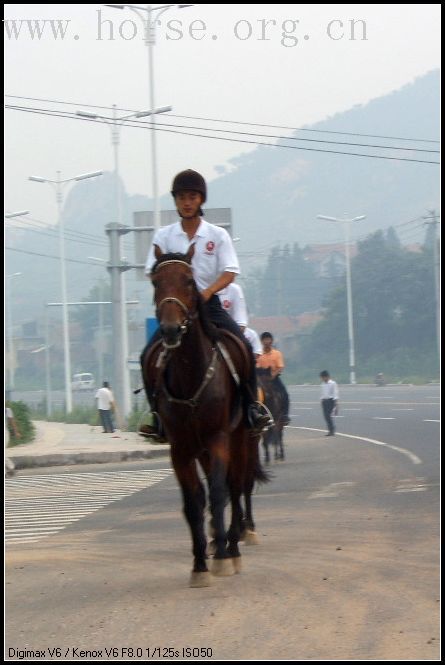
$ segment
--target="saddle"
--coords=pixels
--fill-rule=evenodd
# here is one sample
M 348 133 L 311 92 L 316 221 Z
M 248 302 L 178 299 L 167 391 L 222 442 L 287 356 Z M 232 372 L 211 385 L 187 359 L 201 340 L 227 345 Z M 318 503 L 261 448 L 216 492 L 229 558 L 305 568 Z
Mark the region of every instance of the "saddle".
M 198 393 L 187 400 L 191 405 L 196 402 L 202 390 L 212 378 L 218 356 L 225 363 L 236 385 L 245 384 L 248 379 L 250 358 L 245 344 L 235 335 L 229 331 L 220 328 L 220 338 L 213 343 L 213 357 Z M 143 355 L 143 363 L 147 371 L 145 387 L 150 403 L 155 399 L 162 387 L 162 377 L 170 355 L 169 351 L 163 348 L 162 340 L 157 340 Z M 171 401 L 176 401 L 173 397 Z

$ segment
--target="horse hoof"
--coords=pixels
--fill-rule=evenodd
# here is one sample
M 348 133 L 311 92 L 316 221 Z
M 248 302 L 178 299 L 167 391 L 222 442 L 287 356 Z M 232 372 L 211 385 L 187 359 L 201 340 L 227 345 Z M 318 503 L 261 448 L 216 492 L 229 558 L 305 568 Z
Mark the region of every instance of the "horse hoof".
M 241 573 L 242 569 L 242 560 L 240 556 L 236 557 L 233 557 L 231 560 L 235 574 L 237 574 Z
M 215 554 L 216 550 L 216 545 L 215 541 L 210 541 L 207 546 L 207 554 L 212 556 Z
M 258 535 L 255 531 L 247 530 L 246 531 L 245 540 L 244 538 L 245 545 L 258 545 L 259 543 Z
M 203 572 L 198 572 L 192 571 L 190 579 L 190 583 L 189 586 L 192 588 L 199 588 L 208 587 L 212 585 L 212 578 L 211 574 L 207 571 Z
M 232 564 L 232 560 L 228 558 L 223 559 L 213 559 L 210 567 L 211 573 L 215 576 L 230 576 L 234 574 L 234 568 Z

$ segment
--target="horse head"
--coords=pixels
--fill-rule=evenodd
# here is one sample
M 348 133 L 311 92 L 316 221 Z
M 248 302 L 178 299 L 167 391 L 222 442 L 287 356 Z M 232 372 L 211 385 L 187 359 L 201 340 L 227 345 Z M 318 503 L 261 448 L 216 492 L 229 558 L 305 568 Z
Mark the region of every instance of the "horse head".
M 191 262 L 194 252 L 194 244 L 186 254 L 174 253 L 164 254 L 156 247 L 155 254 L 157 260 L 152 269 L 150 277 L 154 288 L 154 300 L 156 307 L 156 313 L 160 326 L 164 347 L 170 349 L 179 347 L 183 335 L 187 330 L 191 322 L 196 316 L 199 295 L 192 271 Z

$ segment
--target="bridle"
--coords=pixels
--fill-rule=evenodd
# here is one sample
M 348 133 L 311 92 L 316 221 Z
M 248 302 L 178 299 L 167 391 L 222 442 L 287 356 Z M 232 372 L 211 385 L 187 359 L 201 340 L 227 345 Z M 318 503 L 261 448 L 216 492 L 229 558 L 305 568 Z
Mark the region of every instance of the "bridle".
M 167 303 L 173 303 L 179 306 L 185 316 L 185 317 L 180 325 L 180 335 L 174 344 L 168 344 L 165 340 L 161 341 L 165 349 L 173 349 L 179 347 L 181 343 L 182 337 L 187 331 L 193 319 L 197 318 L 198 314 L 197 312 L 192 313 L 181 300 L 175 297 L 165 297 L 160 303 L 156 305 L 156 315 L 159 321 L 160 318 L 162 306 Z M 191 272 L 191 267 L 188 262 L 177 259 L 170 259 L 172 260 L 167 260 L 161 263 L 155 268 L 154 273 L 156 273 L 164 266 L 175 263 L 185 265 Z

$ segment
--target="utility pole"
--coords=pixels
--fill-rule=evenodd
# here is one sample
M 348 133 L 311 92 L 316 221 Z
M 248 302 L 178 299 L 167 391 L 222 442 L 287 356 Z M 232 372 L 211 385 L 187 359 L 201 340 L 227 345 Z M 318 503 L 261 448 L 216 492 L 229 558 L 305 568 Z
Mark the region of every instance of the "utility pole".
M 107 267 L 110 274 L 111 282 L 112 322 L 113 363 L 114 373 L 112 386 L 119 408 L 123 410 L 124 414 L 129 415 L 126 406 L 127 397 L 125 387 L 125 374 L 128 370 L 124 347 L 125 334 L 124 327 L 126 322 L 125 301 L 122 273 L 132 267 L 121 260 L 121 236 L 129 232 L 132 228 L 116 223 L 111 223 L 106 226 L 106 231 L 110 241 L 110 261 Z
M 440 256 L 439 247 L 440 239 L 437 234 L 437 228 L 439 223 L 438 216 L 435 210 L 428 210 L 429 217 L 425 218 L 431 220 L 431 221 L 424 222 L 428 225 L 432 225 L 433 229 L 433 252 L 434 274 L 435 298 L 436 324 L 436 337 L 438 357 L 440 360 Z

